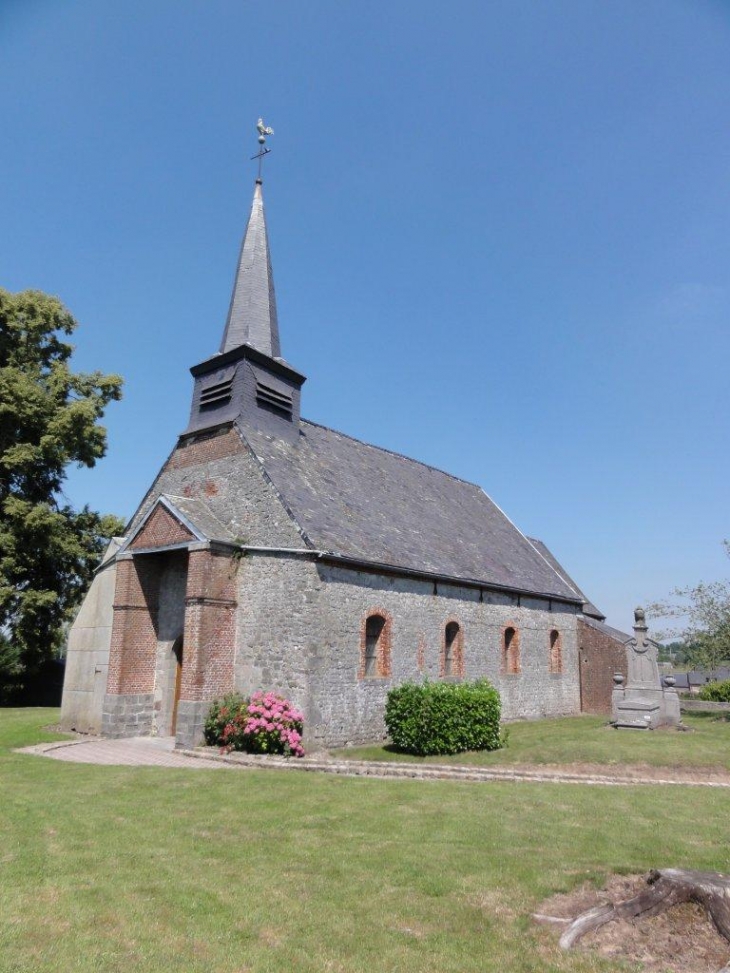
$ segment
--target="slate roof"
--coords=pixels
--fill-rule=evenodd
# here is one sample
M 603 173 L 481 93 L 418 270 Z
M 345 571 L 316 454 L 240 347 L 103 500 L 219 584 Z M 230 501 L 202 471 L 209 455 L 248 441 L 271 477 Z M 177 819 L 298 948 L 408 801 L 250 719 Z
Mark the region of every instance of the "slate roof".
M 247 426 L 239 428 L 312 548 L 346 557 L 399 568 L 581 602 L 583 598 L 537 550 L 478 486 L 393 452 L 367 444 L 320 425 L 302 419 L 297 446 Z
M 257 180 L 249 219 L 242 243 L 227 320 L 220 351 L 224 353 L 245 343 L 274 358 L 280 356 L 280 345 L 276 301 L 260 179 Z
M 196 532 L 207 540 L 230 544 L 235 542 L 234 536 L 222 522 L 218 519 L 204 502 L 198 498 L 182 497 L 162 494 L 161 498 L 166 499 L 171 510 L 180 514 L 184 522 L 190 525 Z
M 568 585 L 574 590 L 583 601 L 583 613 L 601 621 L 605 619 L 605 615 L 588 599 L 579 587 L 573 580 L 568 573 L 543 542 L 537 539 L 532 538 L 528 538 L 538 551 L 551 565 L 559 574 Z
M 631 640 L 633 636 L 606 624 L 604 621 L 586 615 L 585 620 L 586 624 L 600 632 L 614 639 L 620 643 L 625 644 Z
M 714 681 L 724 681 L 730 679 L 730 668 L 726 667 L 718 667 L 717 669 L 711 670 L 691 670 L 687 673 L 688 683 L 694 686 L 700 685 L 701 686 Z

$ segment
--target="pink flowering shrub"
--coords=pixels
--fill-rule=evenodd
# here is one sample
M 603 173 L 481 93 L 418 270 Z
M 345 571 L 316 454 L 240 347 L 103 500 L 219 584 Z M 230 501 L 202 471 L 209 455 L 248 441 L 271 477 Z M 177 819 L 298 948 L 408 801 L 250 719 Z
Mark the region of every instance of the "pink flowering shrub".
M 287 699 L 274 693 L 255 692 L 248 700 L 238 694 L 231 694 L 213 704 L 205 724 L 204 734 L 207 745 L 219 745 L 224 752 L 237 751 L 262 754 L 279 754 L 287 756 L 305 756 L 302 744 L 303 716 Z

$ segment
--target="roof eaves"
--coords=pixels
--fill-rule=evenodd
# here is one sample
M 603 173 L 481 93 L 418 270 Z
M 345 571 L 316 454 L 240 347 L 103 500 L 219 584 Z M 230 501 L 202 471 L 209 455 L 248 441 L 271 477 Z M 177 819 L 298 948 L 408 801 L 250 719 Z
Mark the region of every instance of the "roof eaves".
M 314 551 L 318 560 L 366 569 L 466 587 L 495 591 L 516 596 L 523 596 L 581 606 L 583 600 L 555 593 L 539 591 L 499 584 L 495 582 L 471 578 L 460 577 L 406 567 L 400 565 L 354 557 L 330 551 Z

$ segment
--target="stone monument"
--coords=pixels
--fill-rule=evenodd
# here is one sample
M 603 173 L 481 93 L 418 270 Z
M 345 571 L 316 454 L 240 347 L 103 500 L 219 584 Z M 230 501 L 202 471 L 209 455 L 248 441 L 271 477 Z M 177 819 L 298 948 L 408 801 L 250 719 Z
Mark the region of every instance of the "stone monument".
M 674 679 L 669 679 L 662 685 L 657 662 L 657 646 L 647 635 L 648 630 L 643 609 L 638 607 L 635 611 L 634 637 L 626 643 L 628 662 L 628 678 L 625 685 L 622 674 L 614 676 L 615 687 L 612 694 L 612 721 L 615 726 L 621 728 L 653 729 L 662 725 L 679 725 L 680 719 L 679 694 L 673 689 Z

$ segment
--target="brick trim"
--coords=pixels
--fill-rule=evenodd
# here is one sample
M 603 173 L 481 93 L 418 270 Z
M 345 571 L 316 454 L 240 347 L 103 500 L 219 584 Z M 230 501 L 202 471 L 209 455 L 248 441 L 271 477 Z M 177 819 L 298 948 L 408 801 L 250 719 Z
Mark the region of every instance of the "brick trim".
M 365 680 L 375 678 L 389 678 L 392 673 L 392 615 L 382 607 L 372 607 L 362 617 L 360 627 L 360 660 L 358 670 L 358 680 Z M 376 651 L 376 673 L 372 675 L 366 675 L 367 623 L 370 617 L 381 617 L 384 621 L 384 625 L 378 639 Z
M 521 675 L 520 637 L 520 631 L 516 623 L 509 622 L 502 627 L 501 634 L 500 652 L 501 666 L 501 674 L 506 675 Z M 507 634 L 511 629 L 514 633 L 508 647 L 507 643 Z

